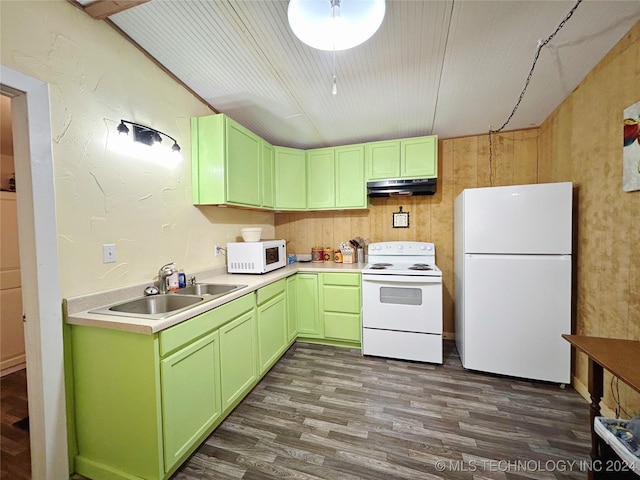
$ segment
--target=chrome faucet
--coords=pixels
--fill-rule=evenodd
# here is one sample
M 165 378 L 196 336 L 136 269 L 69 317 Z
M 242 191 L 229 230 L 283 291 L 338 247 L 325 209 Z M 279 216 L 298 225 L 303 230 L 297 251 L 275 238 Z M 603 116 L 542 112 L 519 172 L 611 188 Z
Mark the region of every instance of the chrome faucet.
M 159 294 L 166 294 L 169 292 L 167 282 L 167 278 L 173 274 L 173 263 L 168 263 L 160 268 L 158 273 L 159 281 Z

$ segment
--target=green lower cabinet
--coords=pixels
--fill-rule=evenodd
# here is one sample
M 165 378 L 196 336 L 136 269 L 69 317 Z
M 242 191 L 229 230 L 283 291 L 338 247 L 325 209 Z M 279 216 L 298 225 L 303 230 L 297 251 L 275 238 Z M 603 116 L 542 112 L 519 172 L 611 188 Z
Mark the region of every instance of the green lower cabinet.
M 287 345 L 287 325 L 286 296 L 284 290 L 274 297 L 257 307 L 259 350 L 259 356 L 260 374 L 264 373 L 274 364 L 284 351 Z
M 290 343 L 294 341 L 298 334 L 298 322 L 297 299 L 297 275 L 292 275 L 286 279 L 287 307 L 287 343 Z
M 318 308 L 318 274 L 312 273 L 297 273 L 296 299 L 297 305 L 298 335 L 302 337 L 323 338 L 323 331 Z
M 320 311 L 323 319 L 324 337 L 328 339 L 360 344 L 361 340 L 361 279 L 360 274 L 352 273 L 320 273 L 320 280 L 319 299 Z
M 180 462 L 221 415 L 220 386 L 219 336 L 217 330 L 192 343 L 161 361 L 160 368 L 162 391 L 162 414 L 164 445 L 164 458 L 165 470 L 169 471 Z
M 100 328 L 72 325 L 71 334 L 75 407 L 75 418 L 78 453 L 74 460 L 76 472 L 94 480 L 135 478 L 150 479 L 163 479 L 165 475 L 162 428 L 159 348 L 157 335 L 147 335 Z
M 253 309 L 220 328 L 221 393 L 222 403 L 222 409 L 225 410 L 243 395 L 258 378 L 256 366 L 257 361 L 256 328 L 256 320 L 255 309 Z

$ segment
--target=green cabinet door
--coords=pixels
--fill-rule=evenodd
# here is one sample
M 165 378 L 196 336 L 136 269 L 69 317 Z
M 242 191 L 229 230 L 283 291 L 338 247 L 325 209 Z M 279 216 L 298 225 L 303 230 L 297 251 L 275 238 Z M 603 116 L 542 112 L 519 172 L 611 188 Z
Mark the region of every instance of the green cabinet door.
M 257 355 L 255 309 L 252 309 L 220 328 L 221 397 L 222 401 L 222 409 L 225 410 L 239 398 L 245 394 L 247 390 L 257 378 Z
M 287 327 L 286 294 L 282 292 L 264 303 L 257 307 L 258 335 L 260 374 L 264 373 L 267 370 L 275 363 L 285 349 L 287 342 Z
M 373 142 L 365 144 L 365 153 L 367 173 L 367 181 L 390 179 L 399 178 L 400 174 L 400 140 L 391 141 Z
M 192 118 L 192 196 L 194 204 L 227 204 L 258 207 L 262 205 L 261 164 L 262 140 L 252 132 L 223 114 Z
M 297 288 L 297 279 L 298 275 L 293 275 L 287 278 L 286 287 L 287 311 L 287 343 L 293 342 L 298 333 Z
M 351 145 L 335 148 L 335 207 L 340 209 L 368 208 L 367 196 L 365 174 L 365 157 L 363 145 Z
M 318 308 L 318 275 L 310 273 L 297 273 L 297 300 L 298 334 L 302 337 L 323 337 L 323 331 Z
M 286 210 L 304 210 L 306 207 L 306 167 L 305 154 L 304 150 L 282 147 L 275 147 L 275 208 Z
M 348 342 L 361 343 L 361 287 L 360 274 L 346 273 L 322 273 L 320 277 L 319 302 L 322 315 L 325 338 Z
M 323 148 L 306 151 L 307 197 L 307 209 L 329 209 L 335 207 L 335 179 L 334 148 Z
M 261 166 L 261 153 L 262 147 L 260 138 L 238 123 L 227 117 L 226 122 L 226 162 L 225 167 L 226 171 L 227 203 L 251 206 L 258 206 L 262 205 L 260 176 Z
M 168 471 L 185 456 L 193 445 L 221 415 L 220 390 L 219 342 L 218 332 L 213 332 L 162 360 L 160 366 L 162 390 L 162 411 L 165 471 Z
M 402 178 L 433 178 L 437 177 L 437 136 L 427 136 L 401 140 L 401 170 L 400 174 Z
M 261 161 L 262 201 L 262 206 L 266 208 L 273 208 L 275 204 L 274 185 L 275 181 L 274 176 L 274 171 L 275 167 L 274 162 L 274 147 L 265 141 L 261 141 Z
M 225 161 L 225 115 L 219 114 L 202 117 L 195 117 L 191 119 L 192 193 L 192 200 L 194 204 L 226 204 Z

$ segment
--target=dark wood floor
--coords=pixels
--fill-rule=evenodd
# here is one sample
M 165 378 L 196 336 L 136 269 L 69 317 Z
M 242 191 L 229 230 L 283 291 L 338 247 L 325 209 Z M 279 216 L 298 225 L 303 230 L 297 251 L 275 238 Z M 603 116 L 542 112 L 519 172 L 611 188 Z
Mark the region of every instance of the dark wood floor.
M 0 442 L 1 458 L 0 467 L 2 480 L 13 480 L 30 479 L 30 456 L 29 433 L 25 428 L 28 424 L 25 420 L 28 416 L 28 408 L 26 378 L 26 371 L 24 369 L 5 376 L 0 379 Z
M 179 470 L 173 479 L 354 479 L 380 480 L 401 479 L 583 479 L 590 446 L 588 403 L 571 388 L 471 372 L 463 370 L 452 342 L 445 342 L 445 364 L 440 366 L 361 356 L 359 350 L 296 343 L 260 383 Z

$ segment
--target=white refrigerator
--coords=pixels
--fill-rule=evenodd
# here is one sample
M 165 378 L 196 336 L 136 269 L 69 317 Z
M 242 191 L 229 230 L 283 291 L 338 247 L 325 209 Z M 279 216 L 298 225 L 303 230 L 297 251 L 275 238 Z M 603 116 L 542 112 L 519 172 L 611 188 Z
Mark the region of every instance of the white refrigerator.
M 566 384 L 570 382 L 570 344 L 560 336 L 571 333 L 572 235 L 572 183 L 555 183 L 466 189 L 455 199 L 454 212 L 455 315 L 456 344 L 464 368 L 511 376 Z

